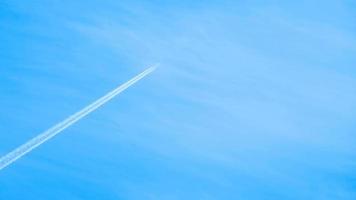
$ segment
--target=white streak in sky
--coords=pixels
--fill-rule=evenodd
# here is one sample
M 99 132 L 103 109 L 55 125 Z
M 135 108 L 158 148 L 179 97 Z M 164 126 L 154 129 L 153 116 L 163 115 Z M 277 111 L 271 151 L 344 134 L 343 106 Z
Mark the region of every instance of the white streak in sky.
M 66 119 L 52 127 L 46 131 L 37 136 L 30 140 L 26 143 L 20 146 L 11 152 L 0 158 L 0 170 L 4 168 L 31 151 L 35 148 L 42 144 L 73 124 L 98 108 L 135 83 L 147 75 L 154 71 L 156 67 L 154 66 L 147 69 L 130 80 L 115 89 L 78 112 L 70 116 Z

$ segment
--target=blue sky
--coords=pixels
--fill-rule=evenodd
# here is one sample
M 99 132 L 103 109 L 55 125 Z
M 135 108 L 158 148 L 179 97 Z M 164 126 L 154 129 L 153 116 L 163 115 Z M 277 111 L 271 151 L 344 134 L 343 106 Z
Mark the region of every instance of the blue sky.
M 349 199 L 356 199 L 356 23 L 356 3 L 350 0 L 298 1 L 163 1 L 159 0 L 141 1 L 104 1 L 34 0 L 30 1 L 6 0 L 0 2 L 0 154 L 4 154 L 80 109 L 157 61 L 162 64 L 157 71 L 103 107 L 7 168 L 0 172 L 0 199 L 169 199 Z

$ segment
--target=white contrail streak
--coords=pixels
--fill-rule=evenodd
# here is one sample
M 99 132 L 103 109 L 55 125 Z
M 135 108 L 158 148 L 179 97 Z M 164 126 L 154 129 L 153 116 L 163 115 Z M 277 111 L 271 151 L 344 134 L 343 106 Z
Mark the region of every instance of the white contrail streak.
M 130 80 L 115 89 L 78 112 L 70 116 L 66 119 L 52 127 L 46 131 L 35 137 L 4 156 L 0 158 L 0 170 L 11 164 L 43 143 L 55 136 L 59 133 L 98 108 L 135 83 L 141 79 L 155 70 L 157 66 L 154 66 L 147 69 Z

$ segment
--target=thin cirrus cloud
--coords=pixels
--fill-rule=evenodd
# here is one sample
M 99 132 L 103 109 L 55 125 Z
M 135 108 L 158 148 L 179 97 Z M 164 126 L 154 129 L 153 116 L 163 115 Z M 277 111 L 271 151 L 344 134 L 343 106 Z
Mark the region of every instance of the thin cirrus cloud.
M 235 17 L 230 13 L 228 18 L 223 11 L 217 9 L 211 12 L 207 11 L 194 15 L 190 13 L 170 23 L 173 27 L 168 27 L 152 22 L 152 29 L 139 27 L 140 20 L 150 19 L 150 15 L 141 17 L 131 25 L 121 25 L 115 26 L 111 23 L 99 22 L 93 25 L 85 26 L 79 25 L 78 30 L 92 40 L 113 50 L 120 52 L 127 47 L 132 51 L 149 59 L 158 57 L 166 63 L 162 73 L 168 77 L 163 84 L 169 94 L 179 99 L 181 103 L 173 102 L 162 102 L 166 111 L 160 111 L 162 122 L 171 126 L 169 138 L 173 145 L 190 156 L 195 157 L 228 167 L 235 168 L 265 181 L 275 178 L 282 182 L 292 181 L 288 176 L 299 176 L 290 170 L 295 165 L 310 165 L 314 168 L 320 168 L 320 176 L 329 171 L 350 170 L 352 165 L 347 159 L 354 156 L 354 148 L 351 141 L 344 140 L 350 136 L 350 117 L 354 116 L 355 104 L 355 80 L 348 62 L 352 61 L 350 55 L 356 50 L 345 45 L 345 40 L 354 44 L 354 39 L 348 31 L 332 25 L 326 28 L 338 34 L 325 36 L 326 27 L 317 20 L 311 23 L 304 23 L 280 11 L 273 13 L 267 9 L 256 15 Z M 177 152 L 171 146 L 162 144 L 158 138 L 157 142 L 141 139 L 140 143 L 164 154 Z M 305 177 L 301 176 L 293 181 L 292 185 L 306 188 Z M 339 164 L 329 162 L 326 155 L 328 151 L 332 151 L 331 157 L 347 166 L 344 170 Z M 189 110 L 189 118 L 174 109 L 176 107 Z M 302 159 L 304 154 L 312 155 L 316 160 Z M 278 159 L 285 159 L 289 162 L 278 166 Z M 337 134 L 333 130 L 344 129 L 346 125 L 348 130 Z M 306 166 L 303 173 L 312 173 Z M 346 51 L 345 55 L 339 54 L 338 50 Z M 342 66 L 340 71 L 333 66 Z M 178 14 L 173 12 L 172 19 Z M 338 118 L 344 119 L 338 122 Z

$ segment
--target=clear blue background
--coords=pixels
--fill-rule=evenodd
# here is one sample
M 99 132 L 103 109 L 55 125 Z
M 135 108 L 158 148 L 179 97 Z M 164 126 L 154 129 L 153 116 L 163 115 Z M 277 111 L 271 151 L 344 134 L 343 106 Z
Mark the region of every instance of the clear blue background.
M 14 0 L 1 0 L 0 7 L 0 154 L 3 155 L 75 112 L 154 63 L 161 62 L 161 68 L 101 108 L 4 170 L 0 171 L 0 199 L 8 200 L 17 199 L 55 200 L 72 199 L 129 199 L 146 200 L 205 199 L 356 199 L 356 2 L 352 0 L 286 1 L 241 0 L 237 1 L 170 1 L 154 0 L 130 1 Z

